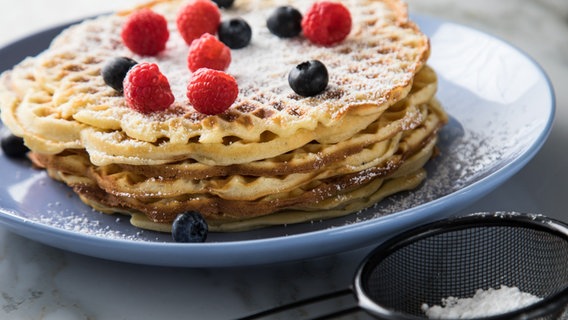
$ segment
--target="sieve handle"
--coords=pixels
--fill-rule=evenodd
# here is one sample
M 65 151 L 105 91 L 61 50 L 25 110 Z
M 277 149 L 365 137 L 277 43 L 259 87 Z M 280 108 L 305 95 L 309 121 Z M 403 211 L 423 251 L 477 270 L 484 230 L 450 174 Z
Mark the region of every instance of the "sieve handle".
M 324 294 L 305 299 L 268 309 L 237 319 L 238 320 L 253 320 L 265 318 L 285 311 L 289 311 L 298 308 L 344 296 L 353 295 L 353 291 L 348 288 L 329 293 Z M 360 310 L 357 304 L 356 305 L 339 310 L 333 311 L 333 312 L 310 319 L 315 320 L 331 319 L 335 317 L 352 313 Z

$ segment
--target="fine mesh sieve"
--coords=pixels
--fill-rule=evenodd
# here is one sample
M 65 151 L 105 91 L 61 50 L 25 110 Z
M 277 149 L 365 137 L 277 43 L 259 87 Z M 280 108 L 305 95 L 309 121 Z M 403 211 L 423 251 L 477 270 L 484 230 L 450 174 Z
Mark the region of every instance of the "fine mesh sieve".
M 566 225 L 542 216 L 511 213 L 482 213 L 437 222 L 414 229 L 390 240 L 375 250 L 362 265 L 356 278 L 355 289 L 362 308 L 383 319 L 424 319 L 425 315 L 421 309 L 423 302 L 431 305 L 440 304 L 441 299 L 449 296 L 458 297 L 471 297 L 477 289 L 498 288 L 502 285 L 518 288 L 522 291 L 544 299 L 539 302 L 516 311 L 483 319 L 560 319 L 568 304 L 568 229 Z
M 447 219 L 421 226 L 398 235 L 385 242 L 370 253 L 360 266 L 355 277 L 353 289 L 358 302 L 358 307 L 330 313 L 317 319 L 326 319 L 352 312 L 359 307 L 378 319 L 414 320 L 427 318 L 421 308 L 423 304 L 439 305 L 442 299 L 450 296 L 463 298 L 470 297 L 479 289 L 499 288 L 500 286 L 517 287 L 523 292 L 542 298 L 540 301 L 510 312 L 476 319 L 492 320 L 503 319 L 511 320 L 530 319 L 538 320 L 563 319 L 568 316 L 568 226 L 558 221 L 539 215 L 499 212 L 495 213 L 478 213 L 461 217 Z M 277 312 L 321 300 L 317 297 L 261 312 L 242 319 L 256 319 L 269 316 Z M 336 296 L 333 292 L 320 298 L 326 299 Z M 343 289 L 338 294 L 352 291 Z

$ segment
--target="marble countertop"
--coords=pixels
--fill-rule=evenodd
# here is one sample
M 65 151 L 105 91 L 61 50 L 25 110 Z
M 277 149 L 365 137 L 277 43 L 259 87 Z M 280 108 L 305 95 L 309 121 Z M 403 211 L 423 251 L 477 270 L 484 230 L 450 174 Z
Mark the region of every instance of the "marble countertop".
M 266 266 L 203 269 L 154 267 L 108 261 L 67 252 L 40 244 L 9 232 L 0 226 L 0 319 L 177 319 L 230 319 L 262 309 L 349 286 L 356 268 L 363 257 L 364 252 L 356 251 L 317 259 Z M 409 0 L 410 12 L 454 21 L 476 28 L 504 39 L 532 56 L 547 72 L 556 90 L 557 110 L 552 132 L 547 142 L 533 160 L 515 176 L 495 191 L 463 211 L 468 212 L 506 210 L 540 213 L 568 222 L 568 213 L 562 203 L 568 189 L 568 150 L 565 145 L 568 134 L 568 36 L 568 2 L 561 0 L 511 0 L 497 1 Z M 139 0 L 108 1 L 86 0 L 23 0 L 0 3 L 0 46 L 47 27 L 99 13 L 128 7 Z M 354 318 L 365 319 L 365 315 L 357 314 Z

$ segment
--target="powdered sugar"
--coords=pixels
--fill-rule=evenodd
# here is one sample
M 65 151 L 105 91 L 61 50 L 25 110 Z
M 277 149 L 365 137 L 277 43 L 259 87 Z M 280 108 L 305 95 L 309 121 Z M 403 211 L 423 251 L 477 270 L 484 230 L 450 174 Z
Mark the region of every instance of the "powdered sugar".
M 441 131 L 438 146 L 441 153 L 426 165 L 428 176 L 424 183 L 418 188 L 411 191 L 390 196 L 371 208 L 358 213 L 356 218 L 360 221 L 372 219 L 413 208 L 453 193 L 486 177 L 498 169 L 494 164 L 502 162 L 503 157 L 511 151 L 506 148 L 498 148 L 488 140 L 491 136 L 491 132 L 484 133 L 464 132 L 462 126 L 452 118 L 449 124 Z
M 488 290 L 478 289 L 473 297 L 469 298 L 464 298 L 450 297 L 442 299 L 442 306 L 438 305 L 430 306 L 426 304 L 422 304 L 422 309 L 430 319 L 466 319 L 484 317 L 506 313 L 529 305 L 537 302 L 542 299 L 529 293 L 523 292 L 517 287 L 502 286 L 498 289 L 489 288 Z
M 49 208 L 44 215 L 37 216 L 37 222 L 71 232 L 86 235 L 90 235 L 110 239 L 135 240 L 144 240 L 139 237 L 145 231 L 141 230 L 136 233 L 131 235 L 123 233 L 115 228 L 114 229 L 109 225 L 103 223 L 99 220 L 95 218 L 102 213 L 92 212 L 88 216 L 71 212 L 66 206 L 60 208 L 60 204 L 55 203 L 53 204 L 48 204 Z M 118 225 L 121 221 L 121 219 L 115 220 Z

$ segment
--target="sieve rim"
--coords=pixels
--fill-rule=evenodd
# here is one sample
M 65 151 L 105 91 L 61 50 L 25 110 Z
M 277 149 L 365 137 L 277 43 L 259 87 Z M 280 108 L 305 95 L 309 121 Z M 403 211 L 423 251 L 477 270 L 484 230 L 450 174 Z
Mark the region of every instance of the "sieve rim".
M 568 242 L 568 224 L 540 214 L 534 214 L 514 212 L 496 211 L 498 212 L 480 212 L 447 218 L 418 226 L 398 234 L 387 240 L 370 252 L 362 261 L 358 268 L 353 281 L 353 291 L 360 308 L 372 315 L 387 320 L 419 320 L 424 318 L 389 309 L 374 302 L 366 293 L 366 284 L 363 280 L 363 275 L 367 273 L 368 269 L 375 266 L 391 254 L 401 248 L 415 242 L 432 236 L 449 232 L 472 228 L 490 226 L 508 226 L 529 228 L 554 234 Z M 480 318 L 472 318 L 469 320 L 512 320 L 531 319 L 552 314 L 559 312 L 568 305 L 568 287 L 535 303 L 506 313 Z

